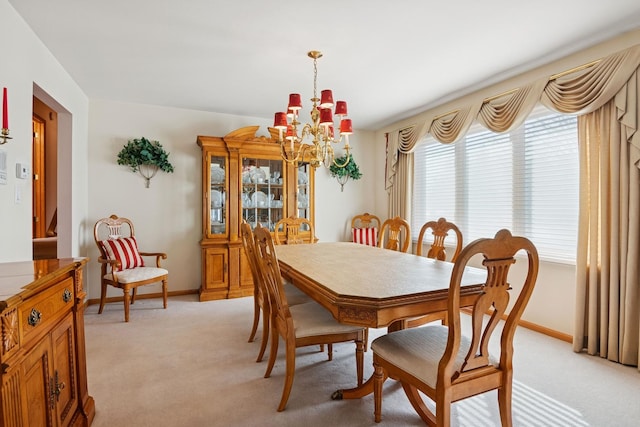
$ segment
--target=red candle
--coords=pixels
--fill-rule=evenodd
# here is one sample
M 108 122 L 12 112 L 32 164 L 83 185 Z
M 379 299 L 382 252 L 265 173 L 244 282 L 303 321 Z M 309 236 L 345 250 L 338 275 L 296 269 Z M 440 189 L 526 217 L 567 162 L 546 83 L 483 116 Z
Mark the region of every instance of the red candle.
M 4 129 L 8 129 L 8 117 L 7 96 L 7 87 L 3 88 L 3 113 L 2 128 Z

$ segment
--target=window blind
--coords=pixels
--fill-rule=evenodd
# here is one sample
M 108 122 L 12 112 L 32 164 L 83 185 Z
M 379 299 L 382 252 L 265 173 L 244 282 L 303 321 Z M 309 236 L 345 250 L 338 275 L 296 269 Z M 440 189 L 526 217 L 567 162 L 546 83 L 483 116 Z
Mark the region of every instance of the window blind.
M 473 126 L 464 139 L 452 144 L 441 144 L 428 135 L 415 151 L 412 231 L 414 240 L 424 222 L 444 217 L 457 224 L 464 236 L 465 245 L 480 237 L 493 237 L 498 229 L 507 228 L 514 234 L 526 236 L 532 240 L 543 258 L 565 262 L 575 262 L 578 214 L 579 172 L 576 117 L 553 112 L 539 105 L 520 128 L 507 133 L 496 134 L 478 125 Z

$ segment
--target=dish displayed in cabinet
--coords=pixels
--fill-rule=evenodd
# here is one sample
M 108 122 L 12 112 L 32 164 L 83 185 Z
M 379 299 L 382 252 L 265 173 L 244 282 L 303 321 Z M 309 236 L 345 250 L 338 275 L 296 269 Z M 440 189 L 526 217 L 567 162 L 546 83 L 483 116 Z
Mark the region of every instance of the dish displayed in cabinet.
M 305 209 L 308 207 L 308 197 L 306 194 L 300 193 L 298 195 L 298 208 Z
M 261 191 L 255 191 L 251 196 L 252 205 L 255 207 L 268 207 L 268 195 Z
M 259 214 L 257 217 L 253 215 L 249 215 L 245 218 L 247 222 L 254 229 L 258 224 L 273 231 L 275 222 L 278 221 L 273 221 L 269 219 L 269 215 L 265 214 Z
M 211 208 L 213 209 L 222 207 L 223 203 L 223 199 L 222 194 L 220 191 L 215 190 L 211 190 Z
M 265 171 L 261 168 L 252 168 L 250 171 L 251 182 L 256 183 L 262 183 L 266 182 L 266 177 L 267 175 Z
M 225 180 L 225 171 L 217 164 L 212 164 L 211 167 L 211 183 L 214 184 L 224 184 Z
M 225 225 L 226 224 L 215 221 L 211 223 L 211 230 L 213 234 L 224 234 L 225 232 Z

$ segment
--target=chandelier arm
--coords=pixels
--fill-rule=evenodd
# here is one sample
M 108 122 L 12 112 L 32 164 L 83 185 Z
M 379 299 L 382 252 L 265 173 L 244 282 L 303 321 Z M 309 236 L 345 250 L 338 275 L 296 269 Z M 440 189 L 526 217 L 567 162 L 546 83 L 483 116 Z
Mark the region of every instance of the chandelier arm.
M 296 152 L 292 150 L 288 153 L 286 148 L 286 144 L 284 140 L 283 139 L 280 143 L 281 153 L 281 157 L 289 164 L 293 164 L 297 163 L 300 158 L 301 151 L 297 151 L 299 152 L 292 158 L 290 158 L 290 154 L 292 156 Z
M 351 159 L 351 157 L 347 151 L 346 159 L 344 163 L 340 163 L 336 162 L 335 158 L 336 157 L 332 158 L 332 163 L 339 168 L 343 168 L 347 166 L 349 163 Z
M 307 154 L 309 150 L 313 150 L 313 146 L 306 144 L 301 145 L 301 146 L 299 154 L 300 154 L 300 160 L 303 161 L 304 161 L 311 156 Z
M 334 161 L 334 152 L 333 148 L 328 141 L 325 141 L 323 145 L 322 146 L 322 155 L 323 165 L 327 168 L 329 168 Z
M 301 143 L 305 136 L 313 135 L 315 138 L 314 128 L 308 123 L 306 123 L 303 128 L 301 132 Z

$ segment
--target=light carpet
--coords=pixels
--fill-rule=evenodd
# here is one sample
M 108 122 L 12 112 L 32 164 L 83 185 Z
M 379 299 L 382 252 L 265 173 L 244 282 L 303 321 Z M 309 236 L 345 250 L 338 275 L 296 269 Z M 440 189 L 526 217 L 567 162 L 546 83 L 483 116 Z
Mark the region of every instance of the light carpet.
M 130 322 L 125 324 L 122 303 L 106 304 L 103 314 L 97 315 L 98 305 L 88 306 L 85 316 L 89 392 L 97 404 L 93 427 L 195 426 L 419 426 L 423 424 L 410 405 L 401 387 L 390 379 L 385 384 L 383 402 L 383 421 L 377 425 L 373 420 L 373 395 L 356 400 L 331 401 L 333 390 L 355 386 L 355 345 L 348 343 L 334 345 L 334 358 L 331 362 L 315 347 L 298 349 L 293 389 L 285 412 L 277 412 L 284 379 L 284 346 L 281 341 L 279 358 L 270 378 L 263 378 L 267 362 L 255 363 L 260 341 L 247 342 L 253 317 L 252 297 L 199 303 L 196 294 L 169 298 L 168 308 L 164 310 L 160 299 L 142 299 L 131 306 Z M 515 339 L 513 410 L 514 426 L 636 427 L 640 422 L 640 374 L 635 367 L 627 367 L 598 358 L 572 352 L 570 344 L 519 327 Z M 496 392 L 490 392 L 453 404 L 453 426 L 488 427 L 500 425 Z M 372 375 L 371 351 L 365 352 L 365 379 Z M 386 331 L 380 329 L 370 331 L 370 341 Z

